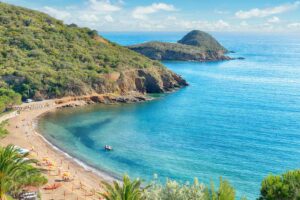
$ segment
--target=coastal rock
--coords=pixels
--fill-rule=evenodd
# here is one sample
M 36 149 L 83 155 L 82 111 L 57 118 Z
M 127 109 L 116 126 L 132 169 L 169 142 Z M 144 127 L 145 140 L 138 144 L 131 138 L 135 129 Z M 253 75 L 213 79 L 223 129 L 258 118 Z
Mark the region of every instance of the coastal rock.
M 85 105 L 94 104 L 106 104 L 127 103 L 131 103 L 142 102 L 152 100 L 152 98 L 148 97 L 145 95 L 138 92 L 132 92 L 130 93 L 121 95 L 113 94 L 98 94 L 83 96 L 66 97 L 61 99 L 56 100 L 54 104 L 57 105 L 58 110 L 59 109 L 68 108 L 80 107 Z
M 87 104 L 87 102 L 83 101 L 75 101 L 77 102 L 72 102 L 64 105 L 59 108 L 72 108 L 79 107 L 83 106 Z
M 183 78 L 176 74 L 168 70 L 162 68 L 156 71 L 143 69 L 126 71 L 121 73 L 120 77 L 117 81 L 118 87 L 121 93 L 127 93 L 127 91 L 134 91 L 142 93 L 157 93 L 168 92 L 184 86 L 187 86 L 188 84 Z
M 159 42 L 155 41 L 146 43 L 129 46 L 128 48 L 148 57 L 155 60 L 169 60 L 192 61 L 198 61 L 202 62 L 207 61 L 211 61 L 230 60 L 231 58 L 225 55 L 229 51 L 221 45 L 217 40 L 207 33 L 200 31 L 195 30 L 189 33 L 176 43 Z

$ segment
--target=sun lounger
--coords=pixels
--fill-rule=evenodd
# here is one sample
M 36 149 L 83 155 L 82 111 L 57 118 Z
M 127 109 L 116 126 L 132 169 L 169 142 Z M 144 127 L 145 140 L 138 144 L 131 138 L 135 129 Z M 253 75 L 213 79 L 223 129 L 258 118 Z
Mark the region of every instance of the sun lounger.
M 54 184 L 47 186 L 42 189 L 47 190 L 54 190 L 62 186 L 61 185 L 60 183 L 54 183 Z

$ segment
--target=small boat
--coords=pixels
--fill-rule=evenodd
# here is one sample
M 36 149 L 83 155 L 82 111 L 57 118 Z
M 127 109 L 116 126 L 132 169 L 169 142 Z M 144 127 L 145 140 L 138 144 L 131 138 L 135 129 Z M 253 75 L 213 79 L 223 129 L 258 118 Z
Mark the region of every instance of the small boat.
M 111 151 L 112 149 L 112 147 L 108 145 L 105 145 L 104 149 L 108 151 Z

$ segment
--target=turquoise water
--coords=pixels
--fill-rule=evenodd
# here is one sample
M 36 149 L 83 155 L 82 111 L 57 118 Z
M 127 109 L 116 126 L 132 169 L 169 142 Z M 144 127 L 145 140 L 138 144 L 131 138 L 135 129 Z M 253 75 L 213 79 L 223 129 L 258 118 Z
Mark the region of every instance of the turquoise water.
M 117 176 L 127 173 L 131 175 L 149 180 L 156 174 L 163 180 L 168 177 L 182 181 L 190 181 L 196 176 L 203 182 L 208 183 L 210 179 L 217 181 L 219 176 L 226 178 L 236 187 L 239 196 L 245 195 L 250 199 L 255 199 L 259 193 L 260 183 L 263 178 L 270 173 L 281 173 L 287 170 L 300 168 L 300 38 L 281 36 L 255 36 L 223 34 L 216 34 L 217 38 L 229 49 L 239 52 L 231 56 L 243 56 L 247 60 L 237 60 L 222 62 L 201 63 L 191 62 L 167 62 L 163 64 L 186 78 L 190 86 L 171 94 L 161 96 L 152 102 L 126 105 L 100 105 L 74 109 L 68 109 L 47 115 L 40 123 L 40 127 L 48 139 L 72 155 L 97 168 Z M 164 34 L 145 33 L 141 34 L 127 33 L 110 33 L 104 34 L 107 38 L 122 44 L 131 44 L 152 39 L 166 41 L 176 41 L 182 34 L 178 33 Z M 113 152 L 106 152 L 102 149 L 107 144 L 114 146 Z

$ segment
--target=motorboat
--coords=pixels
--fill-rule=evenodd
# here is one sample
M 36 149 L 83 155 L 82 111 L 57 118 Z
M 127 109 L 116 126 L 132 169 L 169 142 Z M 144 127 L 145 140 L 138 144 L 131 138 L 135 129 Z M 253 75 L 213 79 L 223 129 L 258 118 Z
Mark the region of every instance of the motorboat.
M 105 145 L 104 149 L 108 151 L 111 151 L 112 149 L 112 147 L 108 145 Z

